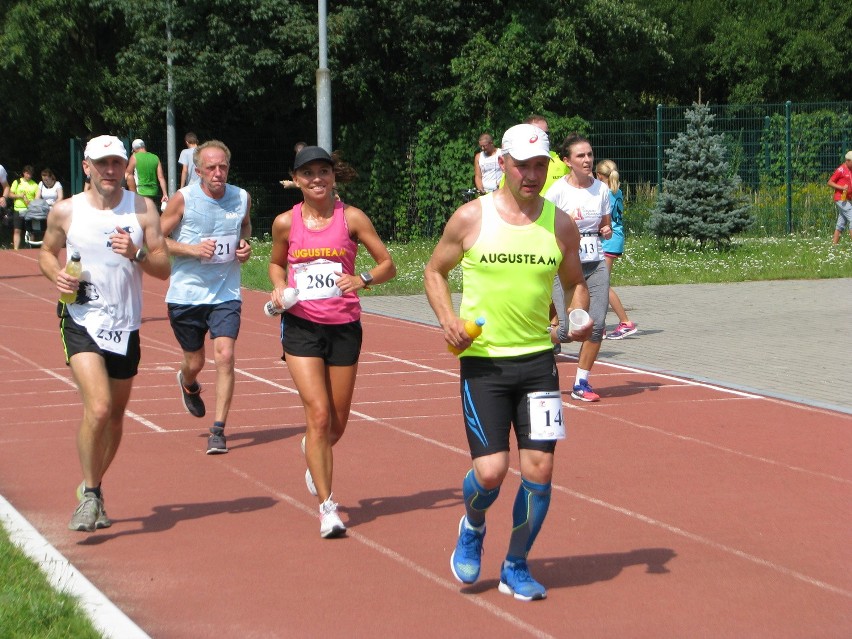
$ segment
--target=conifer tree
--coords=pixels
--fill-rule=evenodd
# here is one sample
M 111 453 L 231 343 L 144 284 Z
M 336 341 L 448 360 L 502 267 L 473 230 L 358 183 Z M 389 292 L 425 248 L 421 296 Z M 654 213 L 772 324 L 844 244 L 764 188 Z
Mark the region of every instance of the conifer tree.
M 691 238 L 702 246 L 711 244 L 719 248 L 727 246 L 732 236 L 747 229 L 753 223 L 748 202 L 738 194 L 739 177 L 730 174 L 722 135 L 715 133 L 712 125 L 715 117 L 707 105 L 694 104 L 685 114 L 687 124 L 686 131 L 678 135 L 666 151 L 668 157 L 666 167 L 668 176 L 663 180 L 663 190 L 648 223 L 648 229 L 659 238 L 677 241 L 684 238 Z

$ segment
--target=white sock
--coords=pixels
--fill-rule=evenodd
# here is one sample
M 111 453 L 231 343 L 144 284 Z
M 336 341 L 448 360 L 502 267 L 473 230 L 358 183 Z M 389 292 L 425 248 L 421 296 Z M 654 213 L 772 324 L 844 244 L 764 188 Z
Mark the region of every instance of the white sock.
M 581 369 L 578 368 L 575 379 L 575 385 L 579 384 L 581 380 L 587 381 L 589 376 L 590 372 L 589 370 Z

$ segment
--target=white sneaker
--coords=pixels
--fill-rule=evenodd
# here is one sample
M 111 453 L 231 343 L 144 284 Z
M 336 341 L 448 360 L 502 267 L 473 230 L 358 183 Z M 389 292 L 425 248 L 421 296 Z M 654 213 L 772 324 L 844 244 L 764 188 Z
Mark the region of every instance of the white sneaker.
M 317 490 L 313 480 L 309 469 L 307 469 L 305 475 L 305 480 L 307 488 L 311 495 L 317 496 Z M 301 440 L 301 449 L 304 456 L 305 453 L 305 435 Z
M 346 528 L 337 513 L 338 504 L 332 501 L 331 494 L 328 499 L 319 505 L 320 518 L 321 524 L 321 537 L 326 538 L 332 538 L 341 536 L 346 533 Z

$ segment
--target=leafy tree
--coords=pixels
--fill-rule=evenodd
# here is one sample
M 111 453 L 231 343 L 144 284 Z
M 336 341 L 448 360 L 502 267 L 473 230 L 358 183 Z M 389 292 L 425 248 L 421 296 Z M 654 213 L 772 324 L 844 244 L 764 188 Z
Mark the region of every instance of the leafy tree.
M 723 136 L 713 132 L 713 116 L 706 105 L 695 104 L 686 113 L 686 131 L 678 135 L 666 151 L 668 176 L 664 181 L 662 194 L 658 197 L 656 207 L 648 222 L 649 230 L 659 238 L 677 240 L 690 237 L 701 245 L 711 244 L 720 247 L 728 246 L 733 235 L 746 230 L 753 221 L 749 212 L 750 206 L 737 192 L 740 182 L 738 177 L 730 174 Z
M 366 205 L 381 224 L 408 233 L 414 220 L 427 218 L 436 230 L 459 201 L 458 190 L 470 185 L 477 135 L 484 130 L 497 135 L 532 112 L 548 115 L 555 143 L 568 132 L 573 116 L 587 120 L 647 117 L 656 103 L 692 101 L 699 85 L 713 101 L 756 99 L 832 99 L 843 97 L 847 86 L 839 60 L 850 58 L 850 14 L 831 10 L 828 0 L 783 1 L 772 12 L 740 0 L 559 0 L 536 5 L 524 0 L 342 0 L 329 3 L 328 36 L 334 141 L 362 177 L 346 188 L 353 201 Z M 250 179 L 274 189 L 296 139 L 311 141 L 315 125 L 316 3 L 301 0 L 0 0 L 0 91 L 8 99 L 0 113 L 0 159 L 14 167 L 17 162 L 58 165 L 67 161 L 67 139 L 107 131 L 157 140 L 163 130 L 169 72 L 179 131 L 194 130 L 203 138 L 218 137 L 228 142 L 237 157 L 252 157 L 253 167 L 234 179 Z M 279 174 L 273 179 L 253 168 L 265 165 Z M 267 205 L 258 197 L 256 211 Z
M 554 148 L 571 130 L 587 128 L 585 120 L 574 113 L 594 117 L 621 112 L 622 107 L 639 111 L 642 92 L 629 87 L 639 85 L 648 74 L 639 70 L 646 65 L 662 73 L 670 61 L 662 48 L 667 36 L 661 24 L 629 2 L 559 0 L 544 6 L 515 1 L 489 3 L 496 19 L 479 19 L 467 38 L 461 42 L 448 67 L 450 75 L 433 93 L 434 109 L 418 124 L 416 140 L 410 148 L 412 179 L 404 185 L 412 208 L 403 220 L 422 219 L 419 227 L 438 232 L 461 200 L 459 191 L 472 186 L 473 172 L 472 163 L 479 133 L 490 132 L 498 142 L 504 130 L 535 112 L 547 116 Z
M 729 89 L 723 77 L 711 76 L 712 66 L 707 51 L 708 46 L 714 42 L 718 17 L 724 10 L 724 0 L 705 0 L 695 1 L 673 0 L 647 0 L 643 5 L 649 13 L 664 23 L 671 36 L 665 48 L 675 62 L 660 79 L 659 83 L 647 83 L 644 90 L 649 94 L 648 103 L 670 105 L 689 104 L 695 100 L 700 91 L 703 99 L 715 103 L 723 102 Z
M 106 130 L 104 115 L 109 98 L 109 78 L 115 71 L 115 57 L 127 35 L 112 3 L 104 0 L 32 0 L 28 2 L 5 2 L 1 15 L 0 42 L 0 92 L 5 96 L 4 107 L 0 112 L 0 122 L 7 163 L 12 156 L 22 162 L 40 164 L 47 161 L 58 167 L 54 158 L 60 153 L 67 155 L 68 137 L 84 135 L 90 131 Z
M 663 20 L 674 37 L 668 48 L 676 63 L 662 85 L 664 101 L 683 104 L 694 99 L 701 86 L 703 98 L 715 103 L 779 103 L 788 100 L 807 102 L 842 100 L 848 93 L 848 70 L 843 61 L 852 58 L 852 11 L 839 9 L 837 4 L 824 0 L 757 2 L 749 0 L 647 0 L 643 5 L 654 15 Z
M 669 37 L 663 23 L 632 3 L 621 0 L 562 0 L 538 5 L 515 0 L 504 2 L 500 20 L 479 28 L 453 59 L 451 69 L 454 82 L 446 84 L 438 95 L 448 103 L 450 114 L 474 113 L 483 115 L 482 120 L 502 126 L 516 122 L 519 114 L 546 111 L 590 118 L 622 117 L 642 110 L 643 90 L 666 73 L 672 62 L 665 49 Z

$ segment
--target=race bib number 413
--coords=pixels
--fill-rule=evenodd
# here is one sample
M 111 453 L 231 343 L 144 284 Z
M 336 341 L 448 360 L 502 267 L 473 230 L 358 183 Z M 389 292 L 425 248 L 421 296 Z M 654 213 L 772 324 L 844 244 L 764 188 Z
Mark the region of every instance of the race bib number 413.
M 600 244 L 598 235 L 592 236 L 582 236 L 580 240 L 580 249 L 579 253 L 581 262 L 588 262 L 599 261 L 602 259 L 599 252 L 599 248 Z

